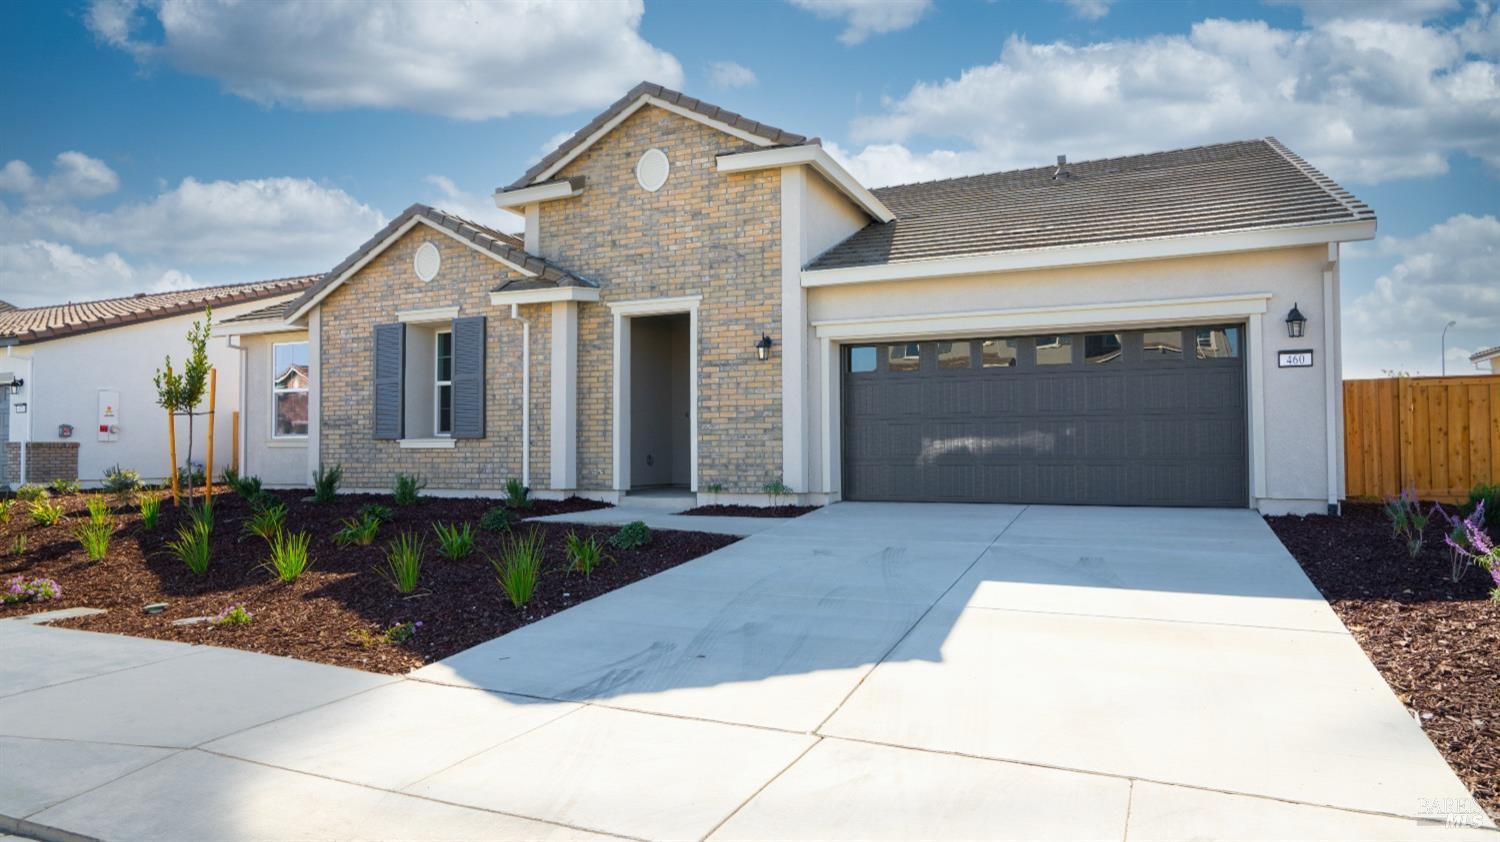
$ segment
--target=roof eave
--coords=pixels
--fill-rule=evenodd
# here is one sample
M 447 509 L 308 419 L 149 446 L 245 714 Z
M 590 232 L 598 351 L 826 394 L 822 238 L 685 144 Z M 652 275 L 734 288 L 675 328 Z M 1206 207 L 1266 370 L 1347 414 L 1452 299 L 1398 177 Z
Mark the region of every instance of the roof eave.
M 716 169 L 723 173 L 741 172 L 790 166 L 810 166 L 874 220 L 883 224 L 895 220 L 895 214 L 867 188 L 861 184 L 820 146 L 815 144 L 718 155 L 716 159 Z

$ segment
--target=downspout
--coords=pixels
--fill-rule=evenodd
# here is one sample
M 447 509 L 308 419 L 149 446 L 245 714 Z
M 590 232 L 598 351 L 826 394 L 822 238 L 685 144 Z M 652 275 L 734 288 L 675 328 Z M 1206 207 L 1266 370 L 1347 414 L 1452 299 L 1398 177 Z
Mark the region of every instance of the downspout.
M 521 322 L 523 330 L 522 357 L 522 410 L 521 414 L 522 424 L 522 484 L 529 489 L 531 483 L 530 464 L 530 321 L 520 316 L 518 304 L 512 303 L 510 319 Z
M 1322 274 L 1323 288 L 1323 348 L 1325 379 L 1325 426 L 1327 461 L 1327 514 L 1338 515 L 1340 511 L 1339 478 L 1339 467 L 1342 451 L 1342 443 L 1339 438 L 1339 392 L 1343 388 L 1339 378 L 1339 355 L 1337 323 L 1339 317 L 1335 288 L 1337 283 L 1338 243 L 1328 243 L 1328 261 Z

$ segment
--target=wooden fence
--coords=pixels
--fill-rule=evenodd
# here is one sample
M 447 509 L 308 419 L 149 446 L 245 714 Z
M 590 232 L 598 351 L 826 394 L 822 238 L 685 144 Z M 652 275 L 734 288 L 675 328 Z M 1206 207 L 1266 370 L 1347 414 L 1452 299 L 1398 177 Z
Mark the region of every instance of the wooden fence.
M 1411 377 L 1344 381 L 1346 488 L 1348 498 L 1375 498 L 1391 496 L 1413 487 L 1420 498 L 1447 502 L 1465 499 L 1470 489 L 1478 482 L 1500 483 L 1500 376 Z

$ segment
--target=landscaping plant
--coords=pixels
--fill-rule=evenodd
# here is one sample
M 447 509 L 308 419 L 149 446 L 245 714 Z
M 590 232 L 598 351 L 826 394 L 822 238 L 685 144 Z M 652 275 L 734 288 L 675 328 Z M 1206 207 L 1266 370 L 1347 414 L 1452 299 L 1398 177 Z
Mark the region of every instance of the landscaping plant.
M 609 557 L 604 553 L 603 545 L 596 536 L 581 537 L 574 531 L 570 530 L 565 537 L 565 548 L 570 570 L 581 572 L 588 578 L 596 567 Z
M 0 602 L 8 604 L 49 601 L 60 597 L 62 590 L 56 581 L 46 578 L 35 578 L 28 580 L 21 576 L 16 576 L 6 581 L 4 590 L 0 594 Z
M 460 525 L 439 523 L 433 523 L 433 530 L 438 535 L 440 553 L 451 560 L 459 560 L 471 554 L 475 548 L 475 540 L 471 524 L 465 522 Z
M 489 509 L 481 516 L 479 524 L 482 529 L 493 532 L 504 532 L 510 529 L 515 519 L 513 514 L 508 508 L 498 506 Z
M 251 516 L 246 522 L 244 529 L 246 533 L 252 534 L 269 541 L 283 530 L 287 513 L 287 507 L 278 501 L 275 505 L 271 505 L 254 511 Z
M 64 513 L 62 508 L 46 499 L 39 499 L 29 504 L 29 515 L 34 524 L 41 526 L 51 526 L 59 522 Z
M 78 493 L 81 487 L 80 483 L 75 479 L 64 479 L 60 478 L 52 480 L 48 485 L 52 493 L 62 496 L 72 495 Z
M 176 557 L 186 565 L 191 572 L 202 575 L 208 569 L 211 559 L 210 543 L 212 526 L 211 518 L 200 518 L 195 516 L 190 523 L 179 527 L 177 540 L 168 542 L 167 546 Z
M 342 471 L 341 464 L 337 464 L 329 468 L 320 465 L 314 475 L 314 501 L 321 503 L 332 502 L 336 497 L 338 488 L 342 479 Z
M 28 536 L 23 533 L 15 535 L 11 550 L 12 555 L 18 557 L 26 554 L 28 546 Z
M 623 526 L 609 539 L 609 543 L 617 549 L 626 550 L 636 549 L 648 545 L 651 540 L 651 532 L 645 523 L 641 521 L 634 521 Z
M 102 487 L 105 492 L 113 494 L 125 494 L 139 488 L 140 480 L 138 472 L 131 469 L 124 468 L 117 464 L 104 471 Z
M 193 428 L 196 409 L 203 399 L 208 384 L 210 365 L 207 353 L 207 346 L 212 330 L 212 308 L 205 308 L 203 320 L 194 322 L 187 335 L 189 350 L 182 372 L 173 372 L 171 356 L 167 355 L 164 369 L 157 369 L 153 378 L 158 393 L 157 404 L 170 413 L 186 415 L 188 420 L 187 451 L 187 464 L 192 467 Z M 192 501 L 197 479 L 190 470 L 187 484 L 188 500 Z
M 355 642 L 368 648 L 384 644 L 402 644 L 414 637 L 417 630 L 424 624 L 420 621 L 407 621 L 392 626 L 385 630 L 378 633 L 373 633 L 367 628 L 353 629 L 348 636 Z
M 1484 528 L 1485 516 L 1485 505 L 1482 500 L 1468 518 L 1462 521 L 1465 533 L 1465 540 L 1456 543 L 1451 536 L 1446 539 L 1450 548 L 1467 558 L 1471 563 L 1485 570 L 1491 577 L 1494 585 L 1489 594 L 1492 600 L 1500 601 L 1500 550 Z
M 244 626 L 252 623 L 253 617 L 243 605 L 235 605 L 221 612 L 209 621 L 214 625 L 219 626 Z
M 1488 530 L 1500 530 L 1500 483 L 1493 484 L 1479 483 L 1474 486 L 1469 493 L 1467 503 L 1463 508 L 1464 514 L 1472 514 L 1481 504 L 1486 512 L 1482 525 Z
M 141 524 L 146 530 L 154 530 L 157 524 L 162 504 L 162 495 L 152 492 L 146 492 L 139 495 L 138 501 Z
M 520 510 L 529 508 L 532 504 L 529 496 L 530 490 L 518 478 L 509 478 L 506 482 L 505 489 L 506 493 L 505 504 L 511 508 Z
M 113 523 L 112 513 L 103 497 L 99 496 L 91 496 L 86 503 L 90 523 L 96 524 Z
M 341 545 L 354 545 L 367 546 L 373 543 L 382 521 L 371 514 L 362 514 L 359 518 L 343 518 L 343 528 L 333 535 L 334 542 Z
M 379 504 L 371 503 L 362 506 L 358 513 L 358 517 L 362 520 L 373 519 L 381 523 L 390 522 L 393 518 L 393 512 L 389 507 Z
M 248 502 L 254 502 L 262 493 L 262 480 L 257 476 L 241 476 L 231 468 L 226 468 L 223 475 L 225 481 L 237 495 Z
M 388 580 L 400 594 L 410 594 L 415 590 L 419 581 L 425 548 L 424 538 L 408 531 L 404 531 L 385 548 L 385 564 L 376 570 Z
M 779 501 L 791 497 L 793 493 L 790 487 L 786 485 L 780 477 L 769 481 L 762 486 L 762 491 L 769 499 L 770 503 L 774 506 L 779 505 Z
M 304 531 L 293 534 L 278 530 L 269 540 L 270 556 L 265 565 L 281 582 L 288 583 L 293 582 L 311 567 L 312 561 L 309 550 L 310 536 L 308 532 Z
M 496 571 L 498 582 L 513 605 L 518 608 L 523 607 L 532 599 L 539 581 L 544 553 L 544 538 L 540 530 L 533 527 L 526 536 L 511 535 L 503 544 L 499 558 L 487 558 Z
M 1425 530 L 1436 508 L 1424 511 L 1421 507 L 1414 490 L 1408 489 L 1396 497 L 1387 499 L 1384 505 L 1384 511 L 1392 526 L 1393 536 L 1402 539 L 1411 558 L 1415 558 L 1420 555 L 1425 541 Z
M 406 506 L 415 504 L 418 500 L 421 492 L 426 486 L 426 481 L 419 476 L 403 474 L 397 474 L 393 494 L 394 501 L 397 505 Z
M 49 492 L 43 487 L 35 484 L 27 483 L 16 489 L 15 496 L 19 499 L 29 503 L 33 503 L 46 498 L 50 496 Z
M 0 525 L 7 524 L 10 522 L 14 500 L 10 499 L 0 499 Z
M 99 561 L 106 557 L 114 528 L 113 518 L 109 510 L 101 497 L 92 497 L 88 502 L 90 521 L 78 525 L 75 530 L 75 535 L 83 547 L 88 561 Z
M 206 499 L 203 503 L 191 509 L 190 512 L 192 521 L 196 524 L 204 524 L 207 531 L 211 532 L 214 524 L 214 510 L 211 501 Z

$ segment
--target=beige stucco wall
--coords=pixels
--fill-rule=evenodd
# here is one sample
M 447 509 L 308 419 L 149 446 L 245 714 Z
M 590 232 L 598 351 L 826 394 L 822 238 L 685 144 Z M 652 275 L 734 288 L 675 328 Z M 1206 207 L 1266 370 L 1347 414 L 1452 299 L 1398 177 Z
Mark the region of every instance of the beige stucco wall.
M 321 302 L 321 374 L 320 457 L 324 465 L 342 464 L 345 489 L 388 489 L 398 472 L 425 476 L 432 490 L 491 492 L 501 489 L 508 478 L 522 476 L 522 324 L 510 318 L 509 308 L 490 305 L 489 290 L 513 275 L 502 263 L 428 226 L 418 224 Z M 398 311 L 458 306 L 460 317 L 487 315 L 486 429 L 484 439 L 457 440 L 451 449 L 404 449 L 399 442 L 373 439 L 372 392 L 373 326 L 398 321 Z M 523 305 L 519 314 L 531 322 L 531 484 L 539 489 L 547 487 L 548 371 L 551 313 L 549 304 Z M 434 243 L 441 255 L 441 269 L 431 282 L 422 282 L 411 267 L 414 251 L 425 241 Z
M 809 288 L 809 321 L 936 315 L 967 311 L 1003 310 L 1260 293 L 1271 293 L 1259 335 L 1247 336 L 1247 353 L 1259 355 L 1264 377 L 1265 425 L 1265 497 L 1270 501 L 1303 501 L 1299 508 L 1320 510 L 1327 495 L 1326 398 L 1324 366 L 1333 363 L 1324 339 L 1323 276 L 1329 251 L 1324 245 L 1270 251 L 958 277 Z M 1316 362 L 1312 368 L 1277 369 L 1278 350 L 1313 348 Z M 1283 319 L 1295 302 L 1309 319 L 1304 338 L 1288 339 Z M 813 465 L 822 465 L 820 419 L 814 417 Z M 821 391 L 820 370 L 813 366 L 814 393 Z M 1106 315 L 1097 326 L 1110 326 Z M 1281 504 L 1267 502 L 1268 510 Z
M 580 197 L 541 204 L 538 213 L 537 247 L 543 256 L 600 285 L 602 302 L 580 304 L 578 379 L 578 485 L 585 490 L 613 489 L 613 318 L 607 302 L 699 295 L 699 487 L 717 483 L 728 491 L 754 491 L 781 472 L 781 379 L 779 358 L 758 362 L 753 346 L 763 331 L 777 334 L 780 317 L 780 176 L 777 170 L 726 174 L 716 171 L 716 155 L 745 149 L 743 141 L 671 113 L 647 105 L 558 173 L 560 177 L 584 176 L 586 185 Z M 651 194 L 638 185 L 633 171 L 643 152 L 656 147 L 668 154 L 671 175 L 660 190 Z
M 271 386 L 273 365 L 272 348 L 274 343 L 308 341 L 306 330 L 285 333 L 246 335 L 237 340 L 244 349 L 244 387 L 241 411 L 242 462 L 241 473 L 247 476 L 258 476 L 266 486 L 310 486 L 311 469 L 308 464 L 307 438 L 275 438 L 272 434 L 273 407 Z

